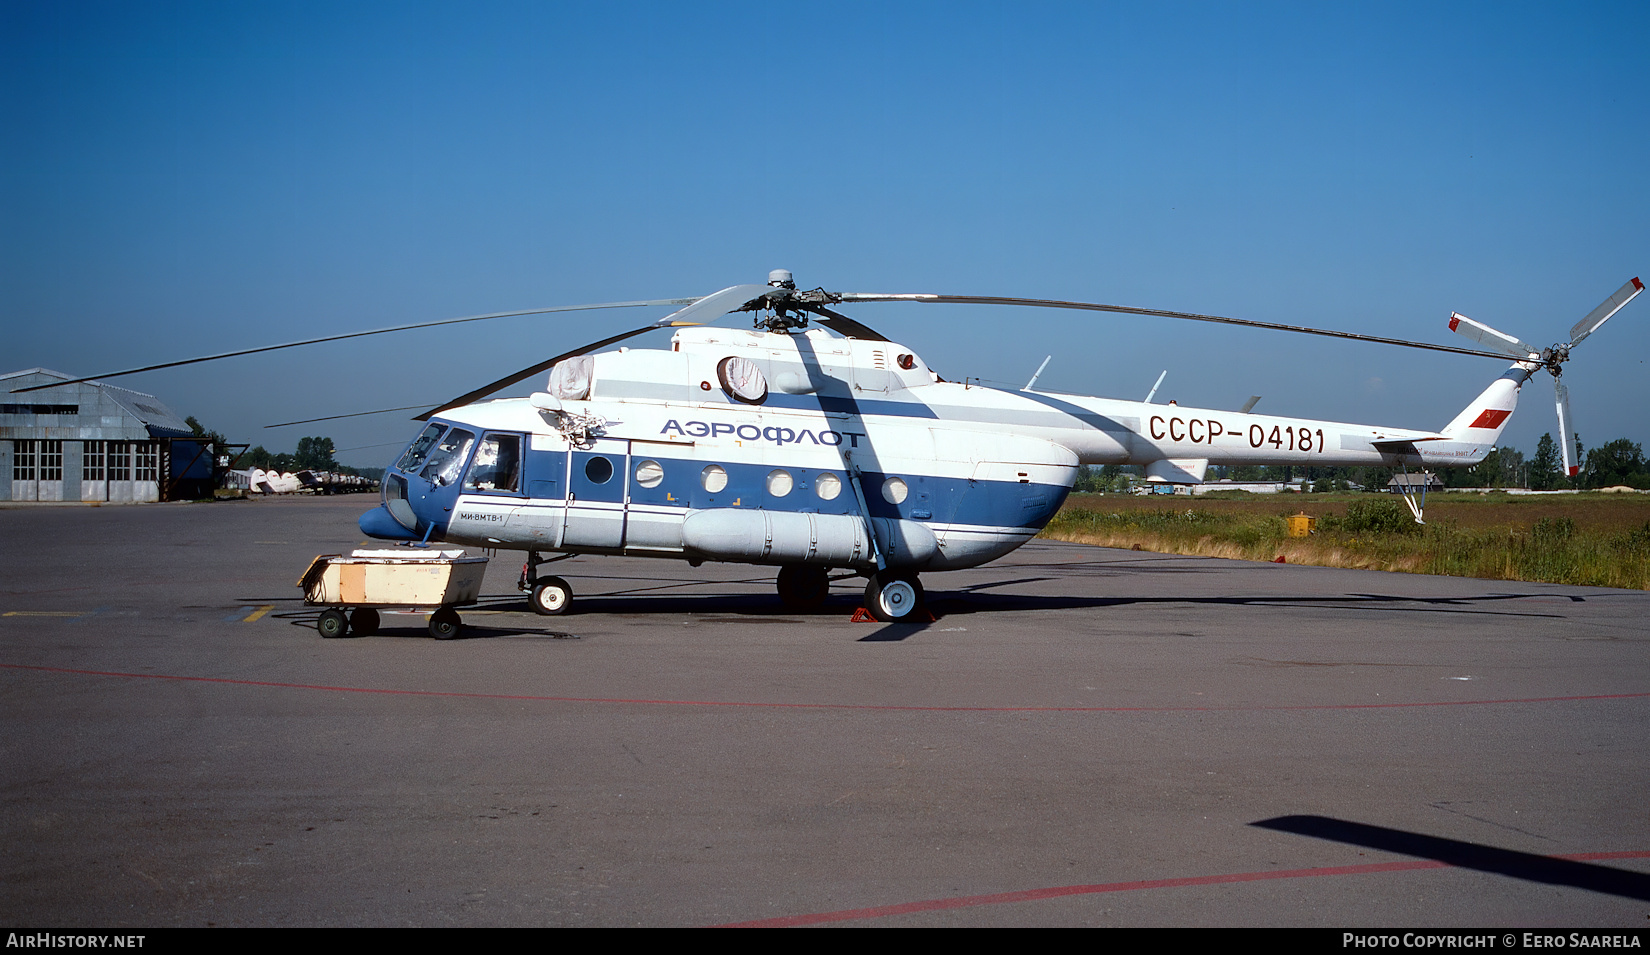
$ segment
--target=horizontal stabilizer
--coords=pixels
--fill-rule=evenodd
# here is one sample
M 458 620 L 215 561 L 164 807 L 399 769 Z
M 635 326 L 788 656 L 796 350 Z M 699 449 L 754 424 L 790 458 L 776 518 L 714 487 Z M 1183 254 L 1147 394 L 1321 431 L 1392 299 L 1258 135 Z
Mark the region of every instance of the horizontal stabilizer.
M 1156 483 L 1187 484 L 1201 484 L 1204 480 L 1208 465 L 1208 459 L 1160 459 L 1145 466 L 1146 481 Z

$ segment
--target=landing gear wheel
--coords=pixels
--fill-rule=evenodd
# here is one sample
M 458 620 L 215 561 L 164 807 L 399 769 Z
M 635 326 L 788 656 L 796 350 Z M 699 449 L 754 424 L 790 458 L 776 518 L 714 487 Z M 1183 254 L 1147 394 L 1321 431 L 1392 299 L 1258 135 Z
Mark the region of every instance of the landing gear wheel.
M 449 607 L 444 607 L 437 610 L 431 615 L 428 626 L 429 631 L 434 638 L 440 640 L 452 639 L 458 636 L 462 629 L 460 617 L 457 612 Z
M 379 627 L 380 619 L 378 612 L 374 609 L 368 608 L 358 608 L 351 612 L 349 619 L 349 629 L 360 636 L 370 636 L 376 633 Z
M 342 610 L 333 609 L 322 612 L 315 625 L 323 638 L 337 638 L 342 637 L 348 632 L 349 622 Z
M 795 610 L 810 611 L 821 607 L 829 595 L 829 579 L 827 570 L 821 567 L 805 565 L 788 565 L 781 568 L 777 578 L 777 588 L 780 599 L 787 607 Z
M 916 575 L 877 575 L 871 576 L 867 585 L 864 598 L 867 609 L 877 620 L 885 622 L 911 622 L 921 612 L 924 602 L 924 591 Z
M 552 576 L 540 579 L 532 589 L 530 597 L 530 603 L 534 611 L 539 614 L 552 616 L 566 614 L 572 599 L 571 586 L 561 578 Z

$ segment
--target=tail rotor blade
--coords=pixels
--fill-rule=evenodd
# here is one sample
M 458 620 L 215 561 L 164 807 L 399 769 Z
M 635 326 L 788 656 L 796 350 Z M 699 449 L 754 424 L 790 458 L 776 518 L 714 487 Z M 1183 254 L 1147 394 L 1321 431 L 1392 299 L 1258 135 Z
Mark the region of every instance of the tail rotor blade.
M 1513 358 L 1526 359 L 1539 357 L 1540 350 L 1518 339 L 1452 310 L 1449 321 L 1450 330 Z
M 1644 285 L 1638 277 L 1634 277 L 1581 320 L 1572 328 L 1570 345 L 1574 346 L 1595 331 L 1626 304 L 1644 290 Z
M 1560 436 L 1559 443 L 1566 476 L 1573 476 L 1579 472 L 1579 465 L 1575 460 L 1576 455 L 1574 443 L 1575 439 L 1571 427 L 1571 420 L 1567 388 L 1560 379 L 1555 378 L 1556 406 Z

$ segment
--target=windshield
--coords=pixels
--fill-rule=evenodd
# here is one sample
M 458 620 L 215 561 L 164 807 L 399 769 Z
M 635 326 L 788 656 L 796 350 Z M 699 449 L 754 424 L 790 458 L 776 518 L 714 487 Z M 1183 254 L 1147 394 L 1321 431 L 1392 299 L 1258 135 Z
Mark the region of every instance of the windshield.
M 436 441 L 445 429 L 444 425 L 430 423 L 406 451 L 396 466 L 399 470 L 410 473 L 415 472 L 426 457 Z
M 457 479 L 476 435 L 466 430 L 454 428 L 440 441 L 420 474 L 437 486 L 450 485 Z

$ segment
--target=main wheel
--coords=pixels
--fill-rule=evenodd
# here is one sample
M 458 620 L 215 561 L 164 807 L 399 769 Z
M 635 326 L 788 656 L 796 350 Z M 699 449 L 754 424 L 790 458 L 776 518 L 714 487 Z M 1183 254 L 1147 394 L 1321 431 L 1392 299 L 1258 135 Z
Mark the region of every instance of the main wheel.
M 530 602 L 533 610 L 542 615 L 560 615 L 566 613 L 572 600 L 571 586 L 561 578 L 552 576 L 540 579 L 531 591 Z
M 342 610 L 330 609 L 321 614 L 317 621 L 317 628 L 323 638 L 335 638 L 342 637 L 348 632 L 349 622 Z
M 781 568 L 776 581 L 779 597 L 787 607 L 798 610 L 813 610 L 822 606 L 829 594 L 829 578 L 826 568 L 808 565 L 788 565 Z
M 429 621 L 428 628 L 432 636 L 439 640 L 452 639 L 460 634 L 462 628 L 460 617 L 456 611 L 449 607 L 443 607 L 432 613 Z
M 865 590 L 865 603 L 867 608 L 876 619 L 886 622 L 912 621 L 922 608 L 924 597 L 923 589 L 916 575 L 878 574 L 871 577 Z
M 374 608 L 357 608 L 349 615 L 349 628 L 359 636 L 370 636 L 377 632 L 380 622 L 379 614 Z

